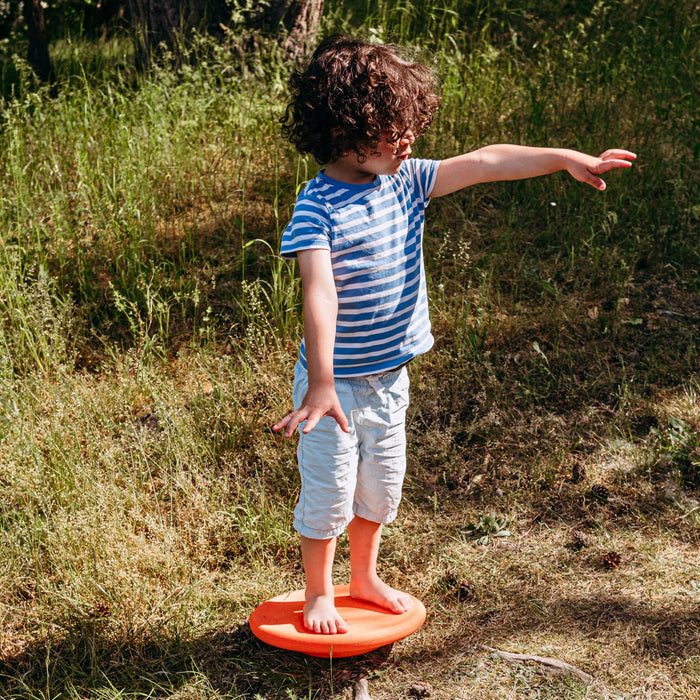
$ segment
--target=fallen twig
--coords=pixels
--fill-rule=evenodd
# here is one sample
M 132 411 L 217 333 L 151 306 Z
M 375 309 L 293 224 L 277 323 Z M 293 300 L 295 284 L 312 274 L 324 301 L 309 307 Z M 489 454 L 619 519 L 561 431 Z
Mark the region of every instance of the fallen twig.
M 700 509 L 700 505 L 698 505 L 693 508 L 682 515 L 679 519 L 682 520 L 689 516 Z
M 527 662 L 529 661 L 541 664 L 548 670 L 555 673 L 571 673 L 588 682 L 592 682 L 594 680 L 592 676 L 570 664 L 553 658 L 522 654 L 512 653 L 500 650 L 484 645 L 478 645 L 480 648 L 496 654 L 505 660 L 511 662 Z

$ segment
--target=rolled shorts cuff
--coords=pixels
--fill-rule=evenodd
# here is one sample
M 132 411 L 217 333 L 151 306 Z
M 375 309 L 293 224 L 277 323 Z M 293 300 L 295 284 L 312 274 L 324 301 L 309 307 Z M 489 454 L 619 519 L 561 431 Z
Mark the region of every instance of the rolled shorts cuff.
M 340 536 L 345 531 L 345 525 L 336 527 L 328 530 L 318 530 L 307 527 L 302 521 L 295 519 L 294 524 L 294 529 L 302 536 L 309 539 L 320 540 L 332 539 Z
M 398 513 L 397 509 L 385 512 L 380 515 L 358 505 L 355 509 L 354 515 L 369 521 L 385 525 L 389 524 L 395 520 Z
M 346 527 L 345 525 L 340 526 L 327 530 L 320 530 L 309 528 L 299 519 L 295 519 L 294 524 L 294 529 L 301 535 L 309 539 L 320 540 L 330 539 L 338 537 L 343 533 Z M 357 507 L 353 515 L 378 524 L 387 525 L 394 521 L 398 515 L 398 510 L 394 510 L 380 516 L 362 507 Z

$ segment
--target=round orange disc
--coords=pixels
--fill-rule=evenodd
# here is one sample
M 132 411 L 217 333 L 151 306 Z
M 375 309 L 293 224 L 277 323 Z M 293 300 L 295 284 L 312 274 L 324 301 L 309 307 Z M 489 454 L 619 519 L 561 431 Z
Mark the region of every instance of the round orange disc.
M 339 658 L 363 654 L 406 637 L 420 628 L 426 618 L 426 611 L 421 601 L 411 596 L 414 604 L 404 613 L 396 614 L 368 602 L 352 599 L 349 595 L 349 586 L 335 586 L 335 606 L 349 627 L 348 632 L 341 634 L 319 634 L 307 631 L 303 624 L 304 589 L 277 596 L 263 603 L 254 610 L 250 618 L 250 627 L 255 636 L 266 643 L 283 649 L 301 652 L 311 656 Z

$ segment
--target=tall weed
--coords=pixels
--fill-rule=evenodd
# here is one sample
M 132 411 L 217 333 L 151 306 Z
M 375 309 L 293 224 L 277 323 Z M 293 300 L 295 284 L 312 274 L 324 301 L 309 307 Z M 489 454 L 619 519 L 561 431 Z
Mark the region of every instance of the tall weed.
M 80 320 L 75 317 L 75 309 L 72 300 L 62 295 L 56 279 L 51 277 L 43 265 L 26 272 L 18 255 L 5 249 L 0 274 L 0 381 L 4 387 L 11 387 L 16 378 L 35 373 L 45 376 L 73 370 L 76 355 L 82 342 Z
M 5 240 L 18 248 L 26 265 L 43 264 L 56 277 L 65 293 L 73 297 L 92 325 L 103 328 L 108 336 L 124 329 L 138 345 L 126 308 L 145 317 L 153 313 L 143 289 L 159 289 L 159 309 L 173 312 L 176 339 L 183 333 L 183 323 L 201 325 L 207 309 L 219 310 L 206 293 L 218 283 L 236 289 L 262 275 L 274 318 L 280 318 L 282 334 L 290 322 L 283 318 L 291 303 L 282 299 L 295 293 L 272 255 L 269 269 L 255 261 L 248 273 L 255 238 L 277 248 L 280 223 L 267 212 L 277 212 L 277 192 L 270 191 L 270 210 L 263 210 L 265 202 L 250 194 L 270 174 L 280 181 L 279 170 L 285 166 L 275 139 L 275 121 L 279 108 L 270 103 L 275 93 L 259 82 L 244 80 L 230 53 L 219 47 L 197 63 L 197 69 L 184 62 L 175 72 L 164 68 L 135 87 L 116 77 L 65 85 L 55 101 L 34 92 L 5 106 L 4 133 L 0 170 L 9 186 L 3 194 L 1 214 Z M 236 326 L 245 322 L 245 314 L 232 320 Z

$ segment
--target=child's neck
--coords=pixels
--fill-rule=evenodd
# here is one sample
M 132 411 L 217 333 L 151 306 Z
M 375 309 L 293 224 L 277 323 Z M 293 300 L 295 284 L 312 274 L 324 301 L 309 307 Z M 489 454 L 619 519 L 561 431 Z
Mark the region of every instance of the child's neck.
M 351 160 L 342 156 L 341 158 L 327 165 L 323 171 L 326 176 L 337 181 L 348 184 L 369 184 L 375 180 L 377 174 L 367 171 L 359 166 L 356 159 Z

